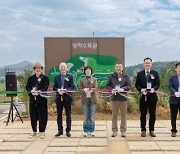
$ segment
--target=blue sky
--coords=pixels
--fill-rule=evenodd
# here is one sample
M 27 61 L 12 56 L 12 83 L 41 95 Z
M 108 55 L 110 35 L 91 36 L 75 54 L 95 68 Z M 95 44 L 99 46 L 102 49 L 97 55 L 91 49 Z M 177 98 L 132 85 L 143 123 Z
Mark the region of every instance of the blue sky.
M 0 66 L 4 66 L 10 64 L 14 64 L 26 60 L 33 62 L 38 61 L 44 63 L 44 37 L 91 37 L 93 32 L 95 33 L 95 37 L 125 37 L 125 62 L 126 66 L 134 65 L 141 63 L 145 57 L 151 57 L 155 61 L 169 61 L 180 60 L 180 0 L 86 0 L 28 0 L 30 1 L 22 0 L 0 0 L 0 7 Z

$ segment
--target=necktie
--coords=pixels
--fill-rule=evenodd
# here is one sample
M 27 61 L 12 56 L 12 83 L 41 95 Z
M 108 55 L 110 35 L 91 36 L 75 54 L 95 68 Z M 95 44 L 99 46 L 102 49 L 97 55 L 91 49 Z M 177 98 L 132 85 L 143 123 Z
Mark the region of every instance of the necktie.
M 64 85 L 65 75 L 61 75 L 61 87 L 65 88 L 64 87 Z
M 148 70 L 146 76 L 148 82 L 150 82 L 150 72 Z

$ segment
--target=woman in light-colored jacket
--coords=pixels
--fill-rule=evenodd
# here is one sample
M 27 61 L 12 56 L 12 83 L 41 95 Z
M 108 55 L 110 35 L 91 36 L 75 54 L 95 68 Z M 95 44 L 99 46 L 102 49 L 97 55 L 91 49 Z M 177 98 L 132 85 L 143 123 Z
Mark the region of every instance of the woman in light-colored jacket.
M 79 89 L 83 89 L 84 93 L 82 94 L 81 103 L 82 101 L 82 106 L 84 114 L 84 120 L 83 125 L 84 137 L 87 137 L 89 134 L 92 138 L 93 137 L 95 136 L 94 132 L 95 128 L 95 116 L 96 106 L 97 100 L 96 93 L 92 91 L 92 88 L 97 88 L 98 86 L 97 79 L 93 77 L 92 76 L 92 68 L 90 66 L 86 66 L 84 69 L 84 73 L 86 76 L 82 78 L 81 78 L 80 82 Z

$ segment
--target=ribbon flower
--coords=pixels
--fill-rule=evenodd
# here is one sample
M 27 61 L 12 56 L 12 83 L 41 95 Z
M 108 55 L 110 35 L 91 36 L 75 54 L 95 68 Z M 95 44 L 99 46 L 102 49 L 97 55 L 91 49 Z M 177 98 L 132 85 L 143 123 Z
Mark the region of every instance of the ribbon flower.
M 155 78 L 153 74 L 150 74 L 150 78 L 153 80 Z
M 91 77 L 89 80 L 92 85 L 93 83 L 93 79 Z
M 38 81 L 39 82 L 41 82 L 41 78 L 39 76 Z
M 118 79 L 119 82 L 122 80 L 120 76 Z
M 67 77 L 64 78 L 66 79 L 64 80 L 69 81 L 69 78 Z

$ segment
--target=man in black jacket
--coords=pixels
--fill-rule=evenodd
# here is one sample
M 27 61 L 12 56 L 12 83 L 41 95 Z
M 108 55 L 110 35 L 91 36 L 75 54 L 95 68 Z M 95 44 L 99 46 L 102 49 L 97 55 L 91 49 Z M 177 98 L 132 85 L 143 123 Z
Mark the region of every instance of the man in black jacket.
M 156 135 L 154 132 L 154 128 L 156 117 L 156 106 L 158 99 L 156 92 L 158 89 L 160 85 L 160 83 L 159 76 L 157 71 L 151 70 L 152 64 L 152 59 L 148 57 L 144 59 L 144 67 L 145 69 L 139 72 L 138 72 L 135 85 L 136 89 L 141 92 L 140 103 L 140 113 L 141 131 L 141 135 L 142 137 L 146 137 L 146 118 L 147 110 L 149 110 L 149 128 L 150 136 L 152 137 L 156 137 Z
M 177 130 L 176 127 L 176 121 L 178 112 L 178 110 L 180 114 L 180 62 L 178 62 L 175 66 L 176 74 L 171 75 L 169 79 L 169 84 L 168 86 L 171 94 L 169 99 L 171 115 L 171 127 L 172 125 L 171 133 L 172 131 L 171 135 L 172 137 L 176 137 Z
M 71 128 L 71 109 L 72 97 L 70 93 L 66 93 L 66 90 L 73 90 L 74 88 L 73 76 L 67 73 L 67 67 L 66 63 L 63 62 L 59 64 L 60 74 L 55 77 L 54 83 L 53 90 L 58 92 L 58 93 L 55 100 L 56 102 L 57 111 L 57 115 L 58 133 L 54 136 L 58 136 L 63 135 L 63 130 L 62 115 L 63 107 L 65 108 L 66 116 L 66 135 L 67 137 L 71 137 L 71 132 L 70 134 Z
M 110 75 L 106 86 L 109 90 L 110 88 L 114 94 L 112 100 L 112 137 L 116 137 L 117 135 L 118 129 L 117 122 L 117 118 L 119 109 L 120 109 L 121 117 L 121 125 L 120 127 L 121 137 L 125 137 L 126 136 L 127 126 L 126 118 L 127 110 L 127 99 L 122 95 L 127 95 L 127 91 L 129 91 L 131 87 L 130 77 L 126 74 L 123 71 L 123 67 L 122 63 L 118 61 L 115 65 L 115 72 Z
M 47 91 L 49 85 L 49 81 L 48 77 L 42 74 L 42 71 L 43 67 L 41 63 L 37 62 L 34 64 L 34 68 L 35 74 L 29 77 L 27 82 L 26 89 L 29 93 L 30 103 L 29 107 L 31 123 L 33 133 L 29 136 L 32 137 L 37 135 L 37 122 L 39 119 L 39 131 L 41 135 L 40 138 L 43 139 L 45 135 L 45 131 L 47 123 L 48 115 L 47 103 L 47 99 L 40 96 L 39 93 L 41 91 Z

